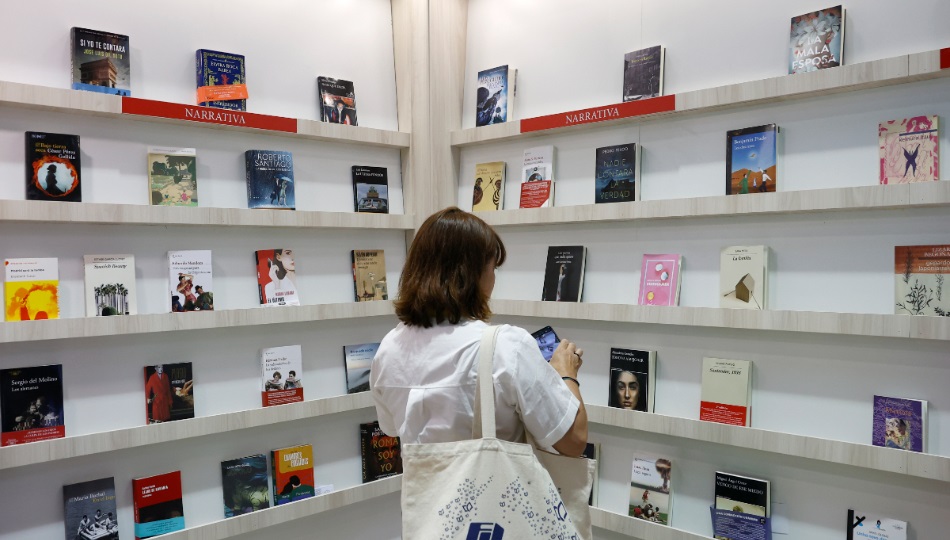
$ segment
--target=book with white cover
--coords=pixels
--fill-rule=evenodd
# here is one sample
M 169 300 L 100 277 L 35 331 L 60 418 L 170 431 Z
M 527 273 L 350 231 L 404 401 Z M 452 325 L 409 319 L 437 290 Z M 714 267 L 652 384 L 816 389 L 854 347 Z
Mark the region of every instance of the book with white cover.
M 214 309 L 214 305 L 212 273 L 212 250 L 189 250 L 185 251 L 168 251 L 169 271 L 169 288 L 171 296 L 171 312 L 204 311 L 210 311 Z
M 671 481 L 672 463 L 670 459 L 636 455 L 633 460 L 630 490 L 630 495 L 628 515 L 640 519 L 664 525 L 669 525 L 672 511 Z
M 554 169 L 555 147 L 551 145 L 529 148 L 524 151 L 521 184 L 520 208 L 534 208 L 554 206 Z
M 751 422 L 751 384 L 752 362 L 747 360 L 722 359 L 705 357 L 703 361 L 700 420 L 749 427 Z
M 731 246 L 722 249 L 721 254 L 719 301 L 720 307 L 725 308 L 763 310 L 768 308 L 768 301 L 769 247 L 761 245 L 755 246 Z
M 277 347 L 265 348 L 262 352 L 262 406 L 266 407 L 304 401 L 302 358 L 301 345 L 292 345 Z
M 124 315 L 137 315 L 137 302 L 135 276 L 135 265 L 134 256 L 129 254 L 120 255 L 84 255 L 86 317 Z
M 848 518 L 847 540 L 906 540 L 908 524 L 904 521 L 884 517 L 876 513 L 860 512 L 849 508 Z

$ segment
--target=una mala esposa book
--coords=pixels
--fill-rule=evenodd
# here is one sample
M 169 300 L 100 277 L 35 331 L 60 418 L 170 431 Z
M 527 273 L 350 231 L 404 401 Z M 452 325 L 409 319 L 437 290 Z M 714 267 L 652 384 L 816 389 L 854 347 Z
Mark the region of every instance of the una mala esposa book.
M 700 416 L 700 420 L 733 425 L 751 426 L 751 383 L 752 361 L 724 359 L 704 357 L 703 363 Z
M 514 117 L 514 106 L 516 90 L 517 69 L 510 68 L 507 64 L 479 72 L 478 76 L 476 96 L 476 127 L 506 122 Z
M 628 516 L 664 525 L 670 525 L 672 507 L 671 485 L 672 467 L 672 460 L 650 456 L 635 456 L 633 460 Z
M 366 344 L 347 345 L 343 346 L 347 394 L 357 393 L 370 390 L 369 383 L 369 376 L 372 362 L 379 347 L 380 343 L 364 343 Z
M 247 95 L 245 69 L 245 57 L 241 55 L 203 49 L 198 49 L 196 53 L 196 73 L 197 101 L 198 105 L 240 111 L 246 111 L 246 99 Z
M 939 180 L 939 116 L 929 115 L 881 122 L 879 128 L 880 184 L 900 184 L 933 181 Z
M 71 57 L 72 89 L 88 91 L 124 96 L 131 96 L 129 36 L 125 35 L 76 27 L 71 28 Z
M 4 259 L 4 272 L 5 276 L 4 291 L 5 321 L 17 321 L 59 319 L 58 262 L 57 258 L 20 258 L 20 259 Z
M 388 300 L 384 250 L 352 250 L 351 255 L 356 301 L 361 302 L 365 301 Z
M 62 369 L 61 364 L 0 370 L 0 439 L 0 447 L 65 437 L 65 432 Z
M 946 317 L 950 315 L 950 290 L 946 281 L 950 271 L 950 245 L 931 245 L 927 246 L 895 246 L 895 314 L 926 315 Z
M 276 449 L 271 452 L 273 475 L 274 502 L 275 506 L 311 497 L 315 495 L 313 465 L 313 455 L 312 446 L 308 444 L 280 449 Z
M 788 73 L 793 74 L 809 72 L 843 65 L 845 30 L 845 9 L 841 5 L 792 17 L 789 44 L 789 62 Z
M 300 305 L 297 285 L 294 250 L 286 249 L 279 249 L 257 250 L 255 256 L 258 285 L 258 297 L 261 305 L 270 306 Z
M 222 486 L 225 518 L 228 518 L 268 508 L 269 502 L 268 470 L 266 457 L 263 453 L 245 457 L 221 462 Z
M 152 424 L 185 419 L 194 418 L 194 382 L 191 362 L 184 363 L 158 364 L 144 367 L 147 423 Z
M 726 195 L 772 192 L 776 192 L 778 177 L 778 143 L 779 127 L 773 124 L 727 131 L 727 151 Z
M 542 301 L 548 301 L 580 302 L 582 298 L 587 250 L 585 246 L 551 246 L 548 251 L 542 295 Z
M 82 202 L 80 136 L 75 135 L 35 132 L 26 132 L 26 200 L 34 200 Z
M 179 470 L 167 473 L 132 480 L 133 490 L 134 528 L 136 540 L 153 537 L 184 529 L 185 523 L 182 496 L 181 474 Z
M 65 540 L 119 540 L 117 511 L 114 478 L 110 477 L 63 486 Z
M 194 207 L 198 206 L 196 163 L 196 150 L 192 148 L 171 148 L 149 147 L 147 155 L 150 204 L 162 206 L 187 206 Z
M 122 255 L 84 255 L 85 273 L 85 289 L 86 317 L 128 315 L 137 314 L 137 303 L 134 256 L 129 254 Z
M 722 249 L 721 256 L 719 297 L 721 308 L 761 310 L 768 309 L 768 273 L 769 247 L 761 246 L 731 246 Z
M 872 436 L 872 445 L 918 452 L 927 452 L 927 423 L 928 401 L 922 400 L 876 396 L 874 398 Z
M 610 348 L 610 383 L 608 405 L 615 408 L 648 412 L 654 412 L 655 394 L 656 351 L 650 351 L 621 348 Z
M 171 312 L 210 311 L 214 310 L 214 294 L 212 266 L 212 252 L 208 250 L 189 250 L 185 251 L 168 251 L 171 301 Z
M 365 483 L 403 473 L 399 442 L 399 438 L 388 436 L 381 431 L 378 421 L 360 424 L 360 437 L 362 464 L 362 481 Z
M 355 103 L 355 97 L 354 82 L 345 80 L 320 76 L 318 80 L 318 89 L 320 96 L 321 120 L 325 122 L 357 126 L 357 107 Z
M 279 347 L 265 348 L 262 352 L 262 403 L 264 407 L 304 401 L 304 389 L 302 379 L 303 374 L 301 345 L 292 345 Z
M 388 170 L 384 167 L 360 166 L 353 166 L 351 171 L 354 193 L 355 212 L 380 213 L 389 214 L 388 182 Z
M 675 254 L 643 254 L 638 305 L 677 306 L 679 301 L 680 285 L 680 273 L 682 262 L 682 256 Z
M 506 162 L 477 163 L 475 170 L 475 182 L 473 192 L 473 201 L 472 212 L 501 210 L 504 205 L 504 196 L 506 169 Z

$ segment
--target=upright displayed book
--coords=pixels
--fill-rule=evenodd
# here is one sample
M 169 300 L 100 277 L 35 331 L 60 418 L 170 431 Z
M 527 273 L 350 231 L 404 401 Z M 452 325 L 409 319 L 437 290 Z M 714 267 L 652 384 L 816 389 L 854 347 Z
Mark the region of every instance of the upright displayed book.
M 369 377 L 371 365 L 380 344 L 378 343 L 363 343 L 365 344 L 347 345 L 343 346 L 343 350 L 345 369 L 346 386 L 347 394 L 369 391 Z
M 64 517 L 65 527 L 65 540 L 119 540 L 115 486 L 113 477 L 100 479 L 63 486 Z
M 159 364 L 144 366 L 146 415 L 147 423 L 150 424 L 194 418 L 194 382 L 191 362 L 183 363 Z
M 723 308 L 763 310 L 768 308 L 769 247 L 759 245 L 757 246 L 731 246 L 722 249 L 721 254 L 719 298 L 719 306 Z
M 354 282 L 354 289 L 357 302 L 380 300 L 388 300 L 388 293 L 386 275 L 384 250 L 352 250 L 351 254 Z
M 320 97 L 321 120 L 325 122 L 357 126 L 357 110 L 355 102 L 354 82 L 345 80 L 319 76 L 318 81 L 318 89 Z
M 640 200 L 640 183 L 638 182 L 640 165 L 640 147 L 635 142 L 627 144 L 597 148 L 596 153 L 595 176 L 595 203 L 602 203 L 623 202 Z
M 770 517 L 771 500 L 770 495 L 770 481 L 718 471 L 715 474 L 715 508 L 717 509 L 764 517 Z
M 654 412 L 655 393 L 656 351 L 650 351 L 620 348 L 610 348 L 610 384 L 608 406 L 616 408 L 646 412 Z
M 887 397 L 875 395 L 873 401 L 872 445 L 918 452 L 927 452 L 927 414 L 928 402 L 923 400 Z
M 360 441 L 362 464 L 362 481 L 365 483 L 403 473 L 399 442 L 399 438 L 388 436 L 381 431 L 378 421 L 360 424 Z
M 907 532 L 908 526 L 907 522 L 889 518 L 873 513 L 861 512 L 849 509 L 846 540 L 907 540 Z
M 587 250 L 586 246 L 551 246 L 548 251 L 542 295 L 542 301 L 555 301 L 578 302 L 582 300 Z
M 950 316 L 950 292 L 945 285 L 945 279 L 950 273 L 950 245 L 931 245 L 927 246 L 895 246 L 895 314 Z
M 680 272 L 683 258 L 677 254 L 644 254 L 642 260 L 638 305 L 677 306 L 679 302 L 680 286 Z
M 125 254 L 121 255 L 84 255 L 86 317 L 125 315 L 137 315 L 137 301 L 135 275 L 135 260 L 133 255 Z
M 554 168 L 555 146 L 550 145 L 525 149 L 523 158 L 522 179 L 520 201 L 520 208 L 537 208 L 554 206 Z
M 476 212 L 501 210 L 504 205 L 504 195 L 506 171 L 506 161 L 475 164 L 475 183 L 473 191 L 473 198 L 472 211 Z
M 171 298 L 171 312 L 210 311 L 214 309 L 212 258 L 212 252 L 208 250 L 189 250 L 185 251 L 169 251 L 168 255 L 170 279 L 169 283 Z
M 196 54 L 196 100 L 198 105 L 239 111 L 246 111 L 246 99 L 248 95 L 246 86 L 245 63 L 245 57 L 241 55 L 204 49 L 197 49 Z
M 702 366 L 700 420 L 749 427 L 751 423 L 751 384 L 752 362 L 747 360 L 735 360 L 704 357 Z
M 294 251 L 290 249 L 271 249 L 255 251 L 255 257 L 258 286 L 258 299 L 263 306 L 277 306 L 300 305 L 296 279 Z
M 262 350 L 262 406 L 266 407 L 304 401 L 302 358 L 301 345 L 296 345 L 266 348 Z
M 664 67 L 665 61 L 665 48 L 661 46 L 654 46 L 627 53 L 624 57 L 624 73 L 623 102 L 631 101 L 659 96 L 663 94 Z
M 58 258 L 17 258 L 4 260 L 4 296 L 5 318 L 6 322 L 17 321 L 59 319 L 59 299 Z
M 882 122 L 879 128 L 880 184 L 899 184 L 934 181 L 939 181 L 939 117 L 935 115 L 926 115 Z
M 72 89 L 90 91 L 123 96 L 131 96 L 130 58 L 129 37 L 125 35 L 77 27 L 72 27 L 71 32 L 71 55 Z
M 672 463 L 670 459 L 638 455 L 633 458 L 629 507 L 628 516 L 664 525 L 669 525 L 672 511 L 671 481 Z
M 198 206 L 196 163 L 196 150 L 192 148 L 175 148 L 149 147 L 147 152 L 148 174 L 150 193 L 150 204 L 162 206 Z
M 353 166 L 351 170 L 354 194 L 355 212 L 380 213 L 389 214 L 388 173 L 386 167 L 360 166 Z
M 794 17 L 791 20 L 788 73 L 792 74 L 809 72 L 843 65 L 845 30 L 845 9 L 840 5 Z
M 773 124 L 759 126 L 727 131 L 726 164 L 726 195 L 771 192 L 776 192 L 778 177 L 778 141 L 779 127 Z
M 271 455 L 273 478 L 274 506 L 280 505 L 314 496 L 313 454 L 311 444 L 272 450 Z
M 510 68 L 507 64 L 479 72 L 478 76 L 476 96 L 476 127 L 506 122 L 514 117 L 514 105 L 517 87 L 516 83 L 517 69 Z
M 594 460 L 596 463 L 593 478 L 591 492 L 588 503 L 591 506 L 598 506 L 599 499 L 598 495 L 599 491 L 599 481 L 600 463 L 601 447 L 600 443 L 589 443 L 586 444 L 585 449 L 581 456 L 587 459 Z
M 269 494 L 267 458 L 263 453 L 221 462 L 222 486 L 225 518 L 232 517 L 268 508 L 270 499 Z
M 26 200 L 35 200 L 75 202 L 82 202 L 80 139 L 78 135 L 60 134 L 27 131 L 25 135 L 26 147 Z
M 291 152 L 266 150 L 246 150 L 245 155 L 246 181 L 247 185 L 248 208 L 259 208 L 295 210 L 295 193 L 293 160 Z
M 167 473 L 132 480 L 134 520 L 134 531 L 136 540 L 149 538 L 184 529 L 185 523 L 180 470 Z
M 0 369 L 0 446 L 8 446 L 65 437 L 62 365 L 44 365 L 24 368 Z

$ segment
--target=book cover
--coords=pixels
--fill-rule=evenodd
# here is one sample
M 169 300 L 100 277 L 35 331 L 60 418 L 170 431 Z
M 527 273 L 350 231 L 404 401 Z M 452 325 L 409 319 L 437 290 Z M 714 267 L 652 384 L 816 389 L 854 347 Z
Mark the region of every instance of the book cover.
M 769 247 L 760 245 L 758 246 L 732 246 L 721 249 L 721 257 L 719 298 L 719 305 L 723 308 L 763 310 L 768 308 L 768 301 Z
M 650 351 L 620 348 L 610 348 L 610 385 L 608 406 L 616 408 L 646 412 L 654 412 L 655 396 L 656 351 Z
M 357 302 L 380 300 L 388 300 L 384 250 L 352 250 L 351 254 L 354 282 L 354 289 Z
M 115 486 L 113 477 L 100 479 L 63 486 L 65 540 L 119 540 Z
M 939 181 L 939 117 L 935 115 L 927 115 L 883 122 L 879 125 L 880 184 L 900 184 L 933 181 Z
M 874 395 L 873 403 L 872 445 L 918 452 L 927 452 L 927 401 L 921 400 L 889 397 Z
M 671 480 L 672 463 L 670 459 L 638 455 L 633 458 L 629 507 L 628 516 L 664 525 L 669 525 L 672 511 Z
M 311 497 L 315 495 L 314 484 L 313 461 L 312 445 L 307 444 L 285 448 L 272 450 L 271 456 L 273 475 L 273 489 L 275 506 Z
M 84 255 L 86 317 L 125 315 L 137 315 L 137 304 L 134 255 L 129 254 L 121 255 Z
M 624 57 L 624 77 L 623 102 L 631 101 L 659 96 L 663 94 L 663 81 L 665 58 L 665 48 L 661 46 L 654 46 L 627 53 Z
M 597 148 L 596 153 L 595 176 L 595 203 L 602 203 L 623 202 L 640 200 L 640 185 L 638 181 L 640 164 L 640 148 L 635 142 L 627 144 Z
M 523 156 L 522 180 L 520 201 L 519 208 L 537 208 L 554 206 L 554 168 L 555 146 L 550 145 L 526 149 Z
M 553 180 L 538 180 L 536 181 L 523 182 L 521 185 L 519 207 L 522 208 L 535 208 L 550 207 L 554 206 L 554 201 L 555 185 Z
M 476 96 L 476 127 L 506 122 L 513 117 L 517 70 L 505 65 L 478 72 L 478 76 Z
M 355 212 L 381 213 L 389 214 L 388 200 L 388 173 L 386 167 L 358 166 L 352 166 L 352 178 L 354 193 Z
M 770 517 L 770 481 L 717 471 L 715 475 L 715 508 L 757 516 Z
M 25 135 L 26 147 L 26 200 L 36 200 L 82 202 L 80 138 L 78 135 L 59 134 L 27 131 Z
M 232 517 L 268 508 L 269 504 L 268 470 L 266 457 L 263 453 L 221 462 L 222 484 L 225 518 Z
M 388 436 L 381 431 L 378 421 L 360 424 L 360 441 L 362 464 L 362 481 L 365 483 L 403 473 L 399 442 L 399 438 Z
M 589 443 L 586 444 L 582 457 L 596 461 L 595 462 L 595 471 L 593 478 L 592 486 L 588 504 L 591 506 L 598 506 L 599 499 L 598 495 L 599 489 L 599 483 L 600 461 L 601 447 L 600 443 Z
M 302 353 L 300 345 L 266 348 L 262 350 L 262 406 L 266 407 L 304 401 L 304 389 L 302 381 L 303 372 L 302 365 Z
M 262 306 L 269 306 L 300 305 L 296 278 L 294 252 L 292 249 L 270 249 L 255 251 L 255 257 L 258 287 L 258 298 Z
M 150 204 L 164 206 L 198 206 L 196 166 L 196 150 L 192 148 L 173 148 L 149 147 L 147 152 L 148 174 L 150 194 Z
M 292 153 L 284 151 L 258 150 L 247 150 L 245 154 L 246 177 L 248 200 L 248 208 L 260 208 L 294 210 L 295 204 L 294 174 Z
M 804 73 L 843 65 L 845 30 L 845 9 L 840 5 L 791 18 L 788 74 Z
M 240 111 L 246 111 L 246 100 L 236 96 L 247 97 L 245 67 L 245 57 L 241 55 L 204 49 L 197 49 L 196 54 L 196 91 L 198 105 Z M 236 86 L 236 88 L 221 89 L 220 86 Z
M 350 81 L 320 76 L 318 80 L 318 88 L 321 104 L 321 120 L 325 122 L 357 126 L 357 110 L 355 102 L 354 82 Z
M 945 289 L 945 279 L 950 273 L 950 245 L 931 245 L 927 246 L 895 246 L 895 314 L 950 316 L 950 290 Z
M 185 251 L 169 251 L 168 255 L 169 263 L 169 284 L 171 296 L 171 312 L 208 311 L 214 310 L 212 259 L 212 250 L 187 250 Z
M 677 306 L 679 301 L 680 285 L 680 273 L 682 262 L 681 256 L 677 254 L 644 254 L 642 260 L 638 305 Z
M 146 415 L 148 424 L 194 418 L 194 399 L 192 365 L 191 361 L 186 363 L 160 364 L 145 366 L 144 371 Z
M 31 367 L 0 370 L 0 446 L 7 446 L 57 438 L 65 438 L 64 403 L 63 396 L 62 365 L 45 365 Z
M 72 89 L 90 91 L 123 96 L 131 96 L 130 59 L 129 37 L 125 35 L 76 27 L 71 28 L 71 55 Z
M 726 195 L 771 192 L 775 192 L 777 188 L 778 172 L 778 152 L 777 148 L 779 128 L 774 123 L 766 125 L 727 131 L 727 154 Z
M 343 346 L 343 353 L 344 357 L 347 394 L 369 391 L 369 378 L 371 365 L 380 344 L 378 343 L 363 343 L 365 344 L 347 345 Z
M 848 509 L 847 540 L 907 540 L 907 522 L 889 518 L 880 515 Z
M 175 471 L 158 475 L 133 479 L 132 484 L 133 491 L 134 531 L 136 540 L 153 537 L 184 529 L 185 523 L 182 496 L 181 471 Z
M 733 425 L 751 426 L 751 384 L 752 362 L 747 360 L 734 360 L 703 357 L 703 365 L 701 395 L 700 420 Z
M 587 250 L 585 246 L 549 246 L 542 295 L 542 301 L 553 301 L 580 302 L 582 298 Z
M 473 212 L 502 210 L 504 203 L 504 195 L 506 171 L 506 162 L 477 163 L 475 169 L 475 183 L 473 191 L 473 201 L 472 208 Z
M 58 258 L 16 258 L 4 260 L 4 272 L 5 276 L 4 291 L 5 321 L 17 321 L 59 319 L 58 286 Z

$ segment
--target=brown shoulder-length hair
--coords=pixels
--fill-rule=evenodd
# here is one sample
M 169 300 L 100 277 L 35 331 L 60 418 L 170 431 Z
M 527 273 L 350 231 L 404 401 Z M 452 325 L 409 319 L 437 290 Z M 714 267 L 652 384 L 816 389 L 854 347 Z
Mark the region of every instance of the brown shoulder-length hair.
M 427 327 L 446 321 L 454 325 L 465 319 L 487 320 L 491 315 L 488 303 L 489 299 L 480 288 L 480 278 L 488 265 L 501 266 L 506 258 L 506 251 L 500 236 L 481 219 L 456 207 L 449 207 L 433 214 L 421 225 L 410 247 L 399 282 L 399 297 L 394 303 L 396 315 L 405 325 Z

